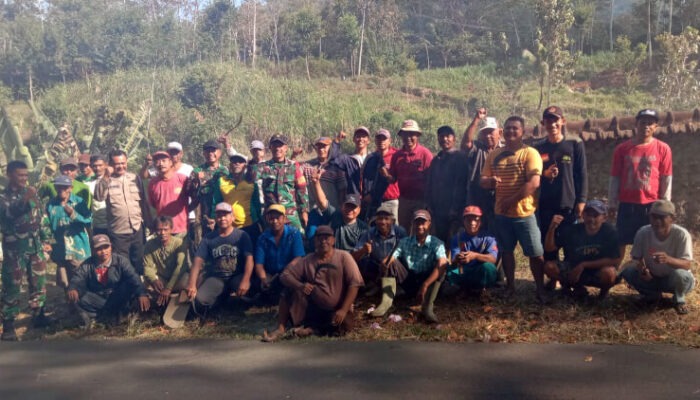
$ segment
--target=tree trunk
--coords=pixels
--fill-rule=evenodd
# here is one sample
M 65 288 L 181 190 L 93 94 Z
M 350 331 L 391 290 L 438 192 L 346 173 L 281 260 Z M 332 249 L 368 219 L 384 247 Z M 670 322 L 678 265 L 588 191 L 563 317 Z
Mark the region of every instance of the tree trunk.
M 613 27 L 614 15 L 614 6 L 615 0 L 611 0 L 610 12 L 609 29 L 610 49 L 610 51 L 614 51 Z
M 649 67 L 651 68 L 652 66 L 652 62 L 653 52 L 652 48 L 651 25 L 651 4 L 652 0 L 648 0 L 648 17 L 647 36 L 648 58 Z
M 257 9 L 256 4 L 257 6 L 257 0 L 253 0 L 253 24 L 252 41 L 252 45 L 251 43 L 252 50 L 251 63 L 252 69 L 255 69 L 256 65 L 256 31 Z
M 309 55 L 307 52 L 305 59 L 305 63 L 307 75 L 307 78 L 310 82 L 311 78 L 310 76 L 309 61 Z
M 358 63 L 357 76 L 359 77 L 361 75 L 362 61 L 363 46 L 364 40 L 364 35 L 366 15 L 366 3 L 363 2 L 362 17 L 361 32 L 360 47 L 359 45 Z

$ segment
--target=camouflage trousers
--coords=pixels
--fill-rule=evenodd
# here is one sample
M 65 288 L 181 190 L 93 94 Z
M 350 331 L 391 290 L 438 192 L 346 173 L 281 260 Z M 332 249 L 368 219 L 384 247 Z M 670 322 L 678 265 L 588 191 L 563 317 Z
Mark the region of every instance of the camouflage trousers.
M 23 274 L 27 275 L 29 298 L 29 305 L 32 310 L 36 310 L 44 306 L 46 299 L 46 258 L 44 252 L 34 253 L 28 253 L 25 251 L 4 248 L 4 259 L 2 265 L 2 315 L 3 319 L 13 319 L 19 314 L 20 308 L 20 291 L 22 283 Z

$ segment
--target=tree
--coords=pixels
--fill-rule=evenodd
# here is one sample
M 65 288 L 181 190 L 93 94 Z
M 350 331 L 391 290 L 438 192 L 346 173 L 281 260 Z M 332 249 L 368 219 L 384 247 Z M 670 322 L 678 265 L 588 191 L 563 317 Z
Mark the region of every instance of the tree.
M 696 106 L 700 100 L 700 78 L 698 78 L 698 60 L 700 56 L 700 31 L 688 26 L 680 35 L 675 36 L 667 32 L 657 36 L 656 40 L 663 55 L 663 64 L 658 78 L 659 84 L 659 99 L 665 107 L 675 106 Z
M 549 103 L 552 86 L 558 84 L 563 78 L 569 74 L 573 61 L 568 49 L 569 41 L 568 32 L 574 22 L 574 14 L 570 0 L 535 0 L 535 12 L 537 24 L 536 40 L 540 94 L 537 109 L 541 109 L 545 94 L 547 103 Z
M 322 22 L 320 16 L 310 9 L 305 8 L 291 15 L 284 25 L 287 42 L 291 54 L 304 57 L 306 67 L 307 77 L 310 81 L 309 57 L 323 35 Z

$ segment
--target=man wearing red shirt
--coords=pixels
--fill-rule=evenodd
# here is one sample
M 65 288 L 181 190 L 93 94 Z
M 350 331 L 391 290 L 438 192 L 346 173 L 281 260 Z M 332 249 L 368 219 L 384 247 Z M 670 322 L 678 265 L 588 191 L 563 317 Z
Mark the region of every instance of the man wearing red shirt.
M 177 172 L 173 167 L 173 161 L 170 154 L 164 151 L 158 151 L 153 154 L 153 159 L 158 175 L 149 182 L 148 189 L 148 197 L 150 205 L 156 210 L 157 216 L 171 216 L 173 220 L 172 234 L 182 238 L 187 234 L 188 218 L 187 210 L 188 202 L 188 196 L 184 188 L 188 177 Z
M 611 221 L 617 215 L 617 228 L 620 246 L 620 254 L 624 256 L 626 246 L 633 243 L 637 230 L 648 223 L 650 206 L 657 200 L 662 199 L 670 201 L 672 185 L 672 153 L 670 147 L 665 143 L 653 137 L 658 125 L 659 117 L 657 111 L 650 109 L 643 109 L 636 116 L 636 133 L 634 137 L 618 145 L 614 150 L 609 189 L 609 212 Z
M 409 231 L 411 226 L 413 213 L 417 210 L 424 208 L 425 191 L 427 171 L 430 166 L 433 157 L 430 151 L 419 144 L 419 138 L 422 134 L 417 122 L 413 120 L 406 120 L 398 133 L 403 142 L 403 147 L 392 156 L 390 167 L 390 174 L 386 170 L 386 177 L 391 182 L 397 182 L 400 194 L 399 199 L 399 224 Z

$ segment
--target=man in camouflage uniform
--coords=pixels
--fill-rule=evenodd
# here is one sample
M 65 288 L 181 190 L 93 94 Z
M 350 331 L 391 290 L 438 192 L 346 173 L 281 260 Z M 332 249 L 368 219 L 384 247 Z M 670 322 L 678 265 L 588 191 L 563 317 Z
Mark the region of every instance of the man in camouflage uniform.
M 294 226 L 303 231 L 308 221 L 309 199 L 306 181 L 301 167 L 297 162 L 287 159 L 288 142 L 287 138 L 281 135 L 274 135 L 268 143 L 272 154 L 272 159 L 255 165 L 253 173 L 254 181 L 261 181 L 265 209 L 273 204 L 280 204 L 285 207 L 288 220 Z
M 0 228 L 3 236 L 2 245 L 4 256 L 2 267 L 2 303 L 3 331 L 1 339 L 12 341 L 17 340 L 14 321 L 20 310 L 19 298 L 23 272 L 27 274 L 27 279 L 29 286 L 29 305 L 34 312 L 33 327 L 40 328 L 49 325 L 52 321 L 44 315 L 46 272 L 46 254 L 52 247 L 47 243 L 51 236 L 47 219 L 43 212 L 43 207 L 34 188 L 28 186 L 28 167 L 23 161 L 12 161 L 7 166 L 8 186 L 0 195 Z
M 212 185 L 206 183 L 218 174 L 223 175 L 229 174 L 226 166 L 221 164 L 219 160 L 222 152 L 220 143 L 214 140 L 210 140 L 205 142 L 202 148 L 205 162 L 194 169 L 190 177 L 187 190 L 192 200 L 190 205 L 190 209 L 195 208 L 195 220 L 191 225 L 189 230 L 193 247 L 195 250 L 203 236 L 214 230 L 215 221 L 209 216 L 213 214 L 211 209 L 213 201 Z

